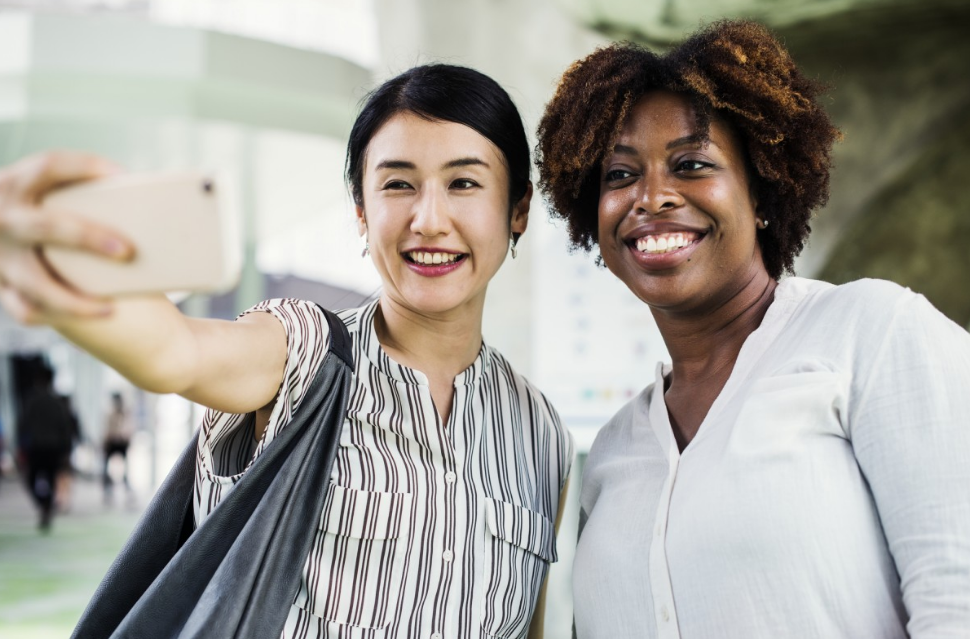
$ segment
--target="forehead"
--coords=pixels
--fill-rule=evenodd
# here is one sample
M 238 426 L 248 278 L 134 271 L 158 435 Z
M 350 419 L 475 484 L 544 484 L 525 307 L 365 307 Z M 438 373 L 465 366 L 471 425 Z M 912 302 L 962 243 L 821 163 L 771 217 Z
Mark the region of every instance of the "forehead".
M 411 162 L 418 168 L 437 168 L 453 160 L 473 157 L 487 162 L 491 171 L 504 166 L 504 158 L 498 148 L 488 139 L 470 127 L 455 122 L 423 118 L 410 112 L 401 112 L 392 116 L 381 126 L 368 143 L 366 157 L 366 168 L 371 169 L 380 163 L 390 160 Z
M 653 91 L 644 95 L 630 108 L 621 131 L 621 136 L 641 136 L 655 131 L 659 133 L 673 131 L 683 134 L 696 133 L 696 117 L 694 109 L 686 96 L 669 91 Z
M 711 145 L 732 157 L 740 158 L 744 155 L 739 137 L 730 125 L 715 112 L 711 117 L 707 132 L 698 127 L 696 111 L 687 95 L 665 90 L 659 90 L 645 94 L 631 107 L 616 142 L 617 145 L 642 149 L 652 145 L 667 151 L 667 146 L 691 136 L 700 136 L 703 146 Z

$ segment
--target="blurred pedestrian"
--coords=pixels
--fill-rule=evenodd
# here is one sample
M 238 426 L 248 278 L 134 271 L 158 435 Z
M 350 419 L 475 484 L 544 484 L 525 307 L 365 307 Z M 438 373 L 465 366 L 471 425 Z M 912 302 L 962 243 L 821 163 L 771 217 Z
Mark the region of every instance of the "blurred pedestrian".
M 60 397 L 54 393 L 52 386 L 53 371 L 45 365 L 37 370 L 34 389 L 29 393 L 18 422 L 18 441 L 26 466 L 27 486 L 40 511 L 39 527 L 43 531 L 49 530 L 52 520 L 57 475 L 63 464 L 64 457 L 69 454 L 75 429 L 74 421 Z
M 83 439 L 79 420 L 72 406 L 70 395 L 58 395 L 70 417 L 72 425 L 70 445 L 62 457 L 61 463 L 56 477 L 54 498 L 56 510 L 63 513 L 70 510 L 73 481 L 75 470 L 73 462 L 73 454 L 75 447 L 81 443 Z
M 124 404 L 123 398 L 120 393 L 113 393 L 111 397 L 112 401 L 112 409 L 107 419 L 103 445 L 104 455 L 103 481 L 105 502 L 108 503 L 112 500 L 113 482 L 110 471 L 110 462 L 115 455 L 120 456 L 123 464 L 122 482 L 130 494 L 130 486 L 128 476 L 128 468 L 127 453 L 132 435 L 131 418 Z

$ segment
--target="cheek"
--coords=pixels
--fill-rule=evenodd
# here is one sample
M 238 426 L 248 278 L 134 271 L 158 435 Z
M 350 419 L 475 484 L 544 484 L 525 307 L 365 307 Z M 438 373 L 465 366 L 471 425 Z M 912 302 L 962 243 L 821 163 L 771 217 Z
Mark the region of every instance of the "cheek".
M 628 199 L 617 193 L 608 193 L 601 195 L 598 203 L 597 218 L 597 240 L 605 260 L 609 251 L 614 250 L 621 242 L 617 239 L 620 225 L 629 209 Z
M 753 236 L 756 216 L 752 200 L 745 187 L 741 185 L 719 184 L 711 187 L 698 194 L 697 199 L 700 206 L 710 211 L 720 219 L 719 224 L 723 233 L 739 238 Z
M 500 209 L 495 206 L 487 206 L 474 211 L 467 211 L 465 215 L 459 216 L 456 221 L 456 229 L 475 252 L 482 256 L 486 255 L 495 256 L 499 259 L 507 250 L 511 235 L 508 212 Z

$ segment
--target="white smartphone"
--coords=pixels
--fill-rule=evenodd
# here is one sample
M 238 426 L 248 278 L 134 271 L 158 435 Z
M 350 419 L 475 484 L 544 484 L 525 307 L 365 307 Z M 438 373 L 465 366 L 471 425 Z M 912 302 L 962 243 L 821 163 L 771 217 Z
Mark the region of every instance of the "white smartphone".
M 222 292 L 232 288 L 238 280 L 242 264 L 241 236 L 237 210 L 214 176 L 201 172 L 171 172 L 163 173 L 125 174 L 72 185 L 51 192 L 40 206 L 52 215 L 73 215 L 82 217 L 116 230 L 135 244 L 136 254 L 132 261 L 123 264 L 89 252 L 51 246 L 43 248 L 46 260 L 66 282 L 83 292 L 99 296 L 110 296 L 181 291 Z

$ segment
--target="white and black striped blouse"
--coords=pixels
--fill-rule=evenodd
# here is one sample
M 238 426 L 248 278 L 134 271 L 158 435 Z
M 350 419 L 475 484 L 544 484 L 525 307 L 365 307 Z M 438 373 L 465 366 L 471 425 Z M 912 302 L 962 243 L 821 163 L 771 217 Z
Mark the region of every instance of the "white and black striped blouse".
M 572 459 L 572 443 L 550 403 L 496 351 L 484 345 L 476 361 L 455 379 L 453 408 L 448 423 L 443 425 L 433 404 L 427 379 L 422 373 L 394 363 L 380 347 L 373 326 L 377 303 L 339 313 L 353 338 L 355 371 L 352 391 L 332 475 L 314 544 L 303 571 L 304 580 L 282 635 L 287 638 L 371 639 L 405 637 L 445 639 L 525 637 L 541 584 L 556 553 L 554 526 L 560 496 Z M 284 380 L 263 440 L 253 442 L 253 417 L 208 411 L 204 418 L 196 483 L 196 522 L 200 523 L 289 419 L 327 350 L 327 322 L 315 304 L 293 300 L 270 300 L 247 312 L 268 311 L 281 321 L 287 332 L 288 355 Z

